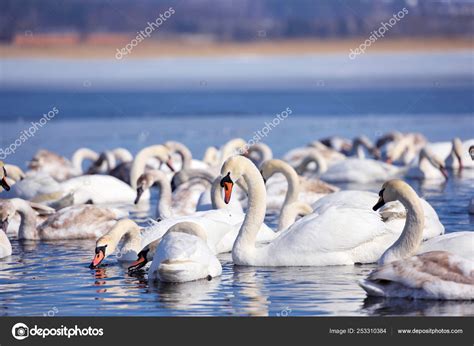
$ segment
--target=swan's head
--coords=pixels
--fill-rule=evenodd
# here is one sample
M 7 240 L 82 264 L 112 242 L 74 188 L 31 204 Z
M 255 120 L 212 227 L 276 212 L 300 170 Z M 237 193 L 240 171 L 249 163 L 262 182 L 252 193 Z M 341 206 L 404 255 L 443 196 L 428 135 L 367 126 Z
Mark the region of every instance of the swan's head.
M 128 268 L 128 272 L 131 274 L 136 272 L 140 270 L 141 268 L 145 267 L 148 262 L 152 261 L 157 247 L 161 241 L 162 237 L 158 239 L 149 244 L 139 252 L 137 256 L 137 260 L 132 263 Z
M 448 180 L 449 175 L 447 169 L 446 169 L 443 161 L 431 152 L 425 148 L 424 148 L 420 151 L 419 158 L 420 163 L 422 159 L 426 159 L 430 162 L 432 166 L 439 170 L 446 180 Z
M 14 205 L 11 201 L 7 200 L 4 200 L 0 202 L 0 227 L 5 233 L 7 230 L 10 218 L 16 213 L 16 209 Z
M 4 164 L 3 161 L 0 161 L 0 178 L 1 176 L 0 182 L 0 186 L 7 191 L 11 190 L 10 189 L 10 186 L 7 181 L 6 179 L 8 175 Z
M 470 146 L 469 150 L 469 154 L 470 154 L 472 160 L 474 160 L 474 145 Z
M 401 198 L 405 198 L 410 195 L 417 194 L 407 183 L 403 181 L 398 179 L 393 179 L 395 180 L 390 180 L 384 183 L 379 193 L 379 199 L 377 203 L 373 207 L 374 212 L 379 209 L 387 203 L 390 202 L 400 200 Z
M 278 168 L 280 164 L 281 160 L 271 159 L 273 160 L 268 160 L 263 163 L 260 167 L 260 172 L 263 178 L 264 182 L 265 182 L 275 173 Z
M 227 159 L 223 165 L 221 170 L 221 174 L 222 178 L 220 184 L 222 188 L 224 188 L 225 195 L 224 200 L 227 205 L 230 201 L 234 184 L 236 182 L 242 177 L 247 166 L 250 165 L 255 167 L 253 163 L 248 159 L 242 156 L 234 156 Z

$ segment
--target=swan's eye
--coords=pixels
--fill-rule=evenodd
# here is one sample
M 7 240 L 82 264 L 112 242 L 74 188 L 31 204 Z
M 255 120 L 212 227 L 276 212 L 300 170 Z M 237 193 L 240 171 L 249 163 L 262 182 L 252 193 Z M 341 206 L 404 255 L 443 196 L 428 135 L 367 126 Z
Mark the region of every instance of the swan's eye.
M 221 187 L 224 187 L 225 185 L 225 183 L 229 183 L 233 184 L 233 182 L 231 178 L 230 177 L 230 172 L 228 172 L 228 174 L 223 178 L 222 178 L 220 183 Z
M 385 189 L 385 188 L 381 190 L 380 189 L 379 196 L 379 197 L 383 197 L 383 193 Z

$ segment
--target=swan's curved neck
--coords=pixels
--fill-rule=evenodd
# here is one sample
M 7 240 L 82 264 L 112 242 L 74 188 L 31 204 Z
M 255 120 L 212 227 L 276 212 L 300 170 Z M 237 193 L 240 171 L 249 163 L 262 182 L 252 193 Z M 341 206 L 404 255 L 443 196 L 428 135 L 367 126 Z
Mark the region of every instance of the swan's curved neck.
M 312 208 L 306 203 L 299 201 L 297 201 L 283 207 L 280 214 L 279 222 L 277 231 L 279 232 L 285 230 L 295 222 L 297 216 L 301 215 L 302 216 L 308 215 L 312 212 Z
M 248 148 L 248 153 L 249 157 L 251 153 L 254 152 L 258 154 L 257 165 L 258 166 L 259 166 L 264 162 L 273 158 L 273 154 L 271 148 L 267 145 L 263 143 L 258 143 Z
M 136 156 L 133 162 L 132 167 L 130 171 L 130 184 L 134 190 L 137 186 L 137 181 L 140 175 L 144 173 L 146 165 L 148 159 L 154 156 L 163 161 L 165 161 L 164 154 L 167 150 L 164 146 L 160 145 L 155 145 L 144 148 L 140 151 Z
M 115 159 L 123 163 L 133 161 L 133 156 L 130 152 L 130 151 L 124 148 L 120 148 L 120 147 L 112 150 L 113 156 L 114 154 Z
M 157 206 L 157 216 L 164 219 L 172 217 L 172 193 L 171 186 L 168 180 L 165 175 L 160 171 L 156 172 L 150 172 L 150 174 L 154 174 L 153 180 L 158 186 L 160 193 L 159 200 Z
M 223 199 L 222 194 L 220 183 L 221 178 L 219 177 L 214 180 L 214 181 L 211 186 L 211 190 L 210 193 L 212 205 L 213 209 L 225 209 L 226 205 Z
M 418 195 L 410 188 L 399 193 L 398 199 L 407 210 L 406 223 L 400 236 L 394 244 L 388 249 L 385 252 L 382 256 L 379 262 L 382 264 L 399 259 L 403 259 L 414 255 L 418 249 L 423 239 L 424 219 L 424 212 Z
M 18 236 L 19 239 L 32 240 L 38 240 L 40 239 L 36 224 L 37 219 L 35 211 L 31 207 L 27 201 L 17 198 L 10 200 L 14 205 L 16 210 L 20 216 L 21 221 Z
M 325 159 L 322 155 L 315 151 L 305 157 L 298 167 L 297 166 L 296 170 L 299 174 L 303 174 L 307 169 L 307 167 L 311 162 L 315 162 L 317 167 L 315 173 L 320 174 L 321 174 L 327 171 L 328 167 L 327 163 Z
M 279 160 L 274 160 L 271 165 L 270 172 L 270 176 L 276 173 L 282 173 L 286 179 L 288 184 L 288 187 L 282 209 L 289 204 L 297 201 L 299 194 L 300 190 L 299 177 L 295 170 L 290 166 L 284 162 Z
M 72 159 L 72 163 L 73 167 L 76 171 L 81 173 L 83 172 L 82 165 L 84 160 L 89 160 L 93 162 L 94 162 L 99 159 L 99 154 L 92 150 L 87 148 L 81 148 L 77 150 L 73 153 Z
M 256 249 L 255 245 L 257 234 L 264 221 L 266 209 L 266 193 L 264 181 L 258 169 L 248 160 L 242 162 L 243 173 L 242 177 L 248 187 L 248 210 L 233 247 L 232 254 L 233 258 L 239 257 L 238 263 L 245 263 L 245 258 L 252 256 Z
M 134 251 L 138 253 L 141 249 L 141 240 L 140 229 L 138 225 L 133 221 L 129 219 L 122 219 L 116 223 L 114 227 L 102 237 L 98 239 L 97 244 L 107 244 L 106 254 L 109 255 L 115 252 L 118 245 L 122 238 L 124 239 L 120 252 L 124 254 L 127 252 Z
M 178 142 L 170 141 L 166 143 L 166 145 L 171 151 L 171 152 L 175 152 L 180 156 L 182 161 L 182 165 L 181 169 L 189 169 L 191 166 L 192 158 L 192 154 L 190 150 L 183 144 Z

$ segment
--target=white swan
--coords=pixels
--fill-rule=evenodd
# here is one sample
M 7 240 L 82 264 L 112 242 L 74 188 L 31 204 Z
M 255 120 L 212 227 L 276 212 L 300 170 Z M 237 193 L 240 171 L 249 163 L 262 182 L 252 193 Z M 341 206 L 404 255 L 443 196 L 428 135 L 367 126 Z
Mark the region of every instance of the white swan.
M 265 216 L 266 194 L 263 180 L 257 168 L 247 159 L 243 157 L 232 157 L 226 161 L 221 171 L 223 177 L 222 182 L 226 190 L 226 203 L 230 200 L 234 183 L 240 179 L 244 179 L 249 189 L 249 204 L 248 211 L 232 250 L 232 256 L 235 263 L 241 265 L 270 266 L 299 266 L 336 265 L 360 263 L 370 263 L 376 261 L 387 247 L 398 237 L 397 231 L 387 227 L 378 214 L 369 209 L 365 209 L 335 206 L 326 208 L 322 213 L 313 213 L 304 217 L 288 228 L 269 244 L 264 246 L 256 247 L 255 240 Z
M 106 208 L 90 205 L 75 206 L 62 209 L 47 218 L 44 222 L 37 226 L 37 215 L 28 201 L 16 198 L 17 199 L 4 200 L 0 201 L 0 221 L 7 225 L 9 221 L 16 213 L 20 214 L 21 220 L 20 227 L 18 231 L 18 238 L 28 240 L 49 240 L 97 238 L 106 232 L 115 224 L 117 220 L 128 214 L 119 210 L 110 208 Z
M 399 201 L 406 208 L 406 221 L 402 233 L 396 242 L 385 251 L 379 260 L 380 265 L 397 260 L 406 258 L 417 253 L 439 250 L 448 251 L 469 259 L 474 260 L 474 232 L 457 232 L 434 237 L 422 243 L 423 237 L 423 231 L 425 227 L 425 215 L 421 200 L 413 189 L 406 183 L 401 180 L 391 180 L 383 184 L 382 188 L 379 194 L 379 200 L 373 209 L 376 210 L 383 206 L 386 202 Z
M 372 272 L 367 279 L 360 282 L 361 287 L 370 295 L 389 297 L 405 297 L 421 299 L 474 299 L 474 232 L 461 232 L 440 236 L 423 243 L 422 238 L 424 219 L 423 211 L 416 192 L 407 184 L 400 180 L 392 180 L 383 184 L 378 203 L 374 207 L 374 211 L 386 202 L 398 200 L 407 208 L 407 220 L 402 233 L 397 241 L 384 252 L 379 261 L 381 267 Z
M 181 222 L 172 226 L 163 237 L 156 249 L 151 265 L 148 272 L 148 278 L 152 281 L 156 279 L 166 282 L 184 282 L 193 281 L 205 278 L 209 280 L 222 274 L 222 267 L 214 253 L 207 244 L 207 235 L 205 230 L 199 224 L 192 222 Z
M 117 256 L 117 261 L 134 261 L 140 251 L 143 247 L 142 238 L 142 229 L 132 220 L 125 218 L 126 219 L 119 220 L 107 233 L 102 235 L 96 242 L 95 253 L 94 257 L 89 267 L 92 269 L 97 267 L 102 263 L 104 259 L 115 252 L 122 238 L 124 238 L 124 240 Z

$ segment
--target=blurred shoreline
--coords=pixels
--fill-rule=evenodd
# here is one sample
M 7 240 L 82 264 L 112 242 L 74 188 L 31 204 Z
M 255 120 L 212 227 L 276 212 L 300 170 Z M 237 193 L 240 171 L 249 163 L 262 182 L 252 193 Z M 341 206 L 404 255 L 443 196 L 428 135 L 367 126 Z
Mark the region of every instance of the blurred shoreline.
M 142 42 L 136 46 L 126 59 L 172 57 L 179 57 L 250 56 L 285 55 L 307 55 L 340 53 L 349 54 L 351 49 L 355 49 L 367 39 L 367 37 L 362 37 L 353 39 L 337 40 L 267 40 L 263 37 L 260 41 L 246 42 L 223 42 L 203 40 L 199 41 L 187 40 L 156 40 L 151 38 Z M 10 45 L 0 44 L 0 58 L 49 58 L 72 59 L 115 59 L 115 54 L 129 42 L 124 39 L 102 37 L 101 40 L 90 40 L 83 43 L 71 42 L 65 45 L 63 41 L 56 42 L 50 39 L 37 39 Z M 366 54 L 381 52 L 441 52 L 474 49 L 474 42 L 471 38 L 457 37 L 438 37 L 436 38 L 389 38 L 381 39 L 374 43 L 367 49 Z

